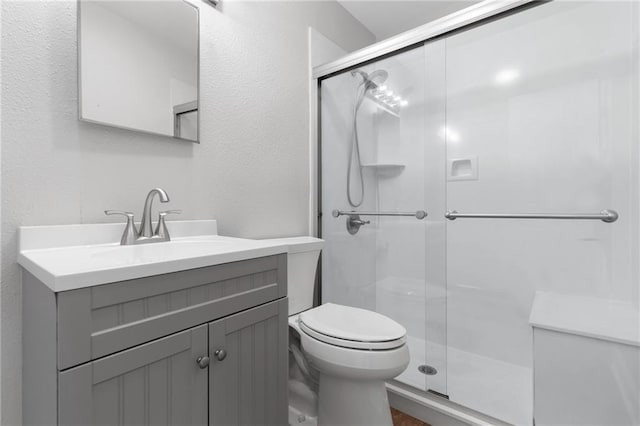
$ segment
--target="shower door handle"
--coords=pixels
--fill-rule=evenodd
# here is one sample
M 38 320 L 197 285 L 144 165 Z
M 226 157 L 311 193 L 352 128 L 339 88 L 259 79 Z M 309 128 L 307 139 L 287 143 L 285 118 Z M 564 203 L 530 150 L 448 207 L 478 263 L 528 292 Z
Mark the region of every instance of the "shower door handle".
M 548 214 L 526 213 L 460 213 L 455 210 L 450 210 L 445 213 L 445 218 L 452 221 L 461 218 L 488 219 L 548 219 L 571 220 L 600 220 L 606 223 L 612 223 L 619 219 L 619 214 L 614 210 L 606 209 L 594 214 L 590 213 L 558 213 Z

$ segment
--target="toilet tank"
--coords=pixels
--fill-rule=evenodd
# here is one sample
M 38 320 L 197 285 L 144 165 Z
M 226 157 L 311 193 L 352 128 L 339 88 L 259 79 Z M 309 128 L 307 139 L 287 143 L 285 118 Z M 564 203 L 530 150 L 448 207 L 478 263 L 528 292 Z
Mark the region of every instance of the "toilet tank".
M 289 246 L 287 261 L 287 280 L 289 304 L 289 315 L 295 314 L 313 307 L 313 300 L 315 279 L 319 256 L 325 241 L 312 237 L 292 237 L 272 240 Z

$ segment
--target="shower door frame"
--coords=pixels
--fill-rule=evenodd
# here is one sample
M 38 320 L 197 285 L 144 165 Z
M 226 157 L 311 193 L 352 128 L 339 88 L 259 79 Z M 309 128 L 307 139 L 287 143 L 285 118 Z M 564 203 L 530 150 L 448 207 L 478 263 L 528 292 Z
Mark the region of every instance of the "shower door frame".
M 504 17 L 530 7 L 547 3 L 553 0 L 486 0 L 428 23 L 353 52 L 339 59 L 313 68 L 312 78 L 317 80 L 319 86 L 321 80 L 352 69 L 381 59 L 421 45 L 428 41 L 447 35 L 455 31 L 466 29 L 473 25 L 482 25 L 488 21 Z

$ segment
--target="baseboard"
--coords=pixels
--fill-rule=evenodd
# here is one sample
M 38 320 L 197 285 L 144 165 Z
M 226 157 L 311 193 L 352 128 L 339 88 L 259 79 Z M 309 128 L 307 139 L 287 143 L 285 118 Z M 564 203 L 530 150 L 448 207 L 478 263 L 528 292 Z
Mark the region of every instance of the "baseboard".
M 427 423 L 432 426 L 508 426 L 508 424 L 471 410 L 440 397 L 423 392 L 394 381 L 387 383 L 387 388 L 390 406 Z

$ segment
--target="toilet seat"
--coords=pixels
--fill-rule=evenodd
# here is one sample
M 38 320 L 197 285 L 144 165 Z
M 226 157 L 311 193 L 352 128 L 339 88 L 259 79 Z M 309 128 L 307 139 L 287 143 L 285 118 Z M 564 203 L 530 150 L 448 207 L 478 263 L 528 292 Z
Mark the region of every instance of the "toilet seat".
M 406 329 L 395 321 L 378 313 L 362 309 L 328 303 L 304 312 L 299 315 L 299 326 L 302 331 L 311 337 L 325 343 L 343 348 L 367 350 L 388 350 L 400 347 L 406 343 Z

